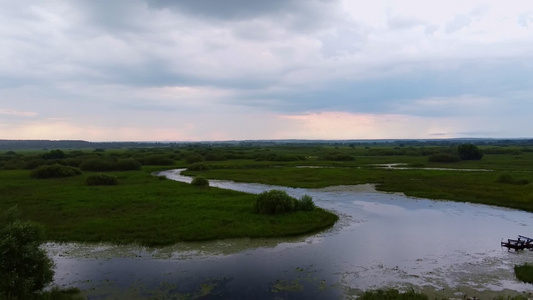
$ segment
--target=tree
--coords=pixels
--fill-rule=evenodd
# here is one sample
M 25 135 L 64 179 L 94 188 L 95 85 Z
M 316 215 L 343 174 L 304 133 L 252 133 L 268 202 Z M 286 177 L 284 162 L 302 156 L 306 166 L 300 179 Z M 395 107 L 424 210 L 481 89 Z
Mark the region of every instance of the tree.
M 33 223 L 19 220 L 16 208 L 11 208 L 0 217 L 0 299 L 25 299 L 30 298 L 40 291 L 47 285 L 52 282 L 54 273 L 53 269 L 54 265 L 52 260 L 47 256 L 45 251 L 39 248 L 40 245 L 43 241 L 43 235 L 41 227 Z
M 472 144 L 463 144 L 458 146 L 458 154 L 461 160 L 480 160 L 483 156 L 483 154 L 481 150 L 476 146 Z

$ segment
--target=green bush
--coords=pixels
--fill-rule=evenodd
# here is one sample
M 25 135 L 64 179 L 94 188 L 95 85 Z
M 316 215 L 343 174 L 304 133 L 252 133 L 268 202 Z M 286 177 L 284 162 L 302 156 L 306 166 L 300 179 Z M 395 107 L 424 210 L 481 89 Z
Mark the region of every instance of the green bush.
M 115 169 L 119 171 L 138 170 L 140 170 L 142 166 L 141 163 L 134 159 L 121 159 L 123 160 L 118 160 L 115 165 Z
M 402 293 L 397 290 L 393 289 L 383 290 L 367 291 L 361 295 L 358 299 L 365 300 L 429 300 L 428 296 L 424 294 L 416 292 L 412 290 Z
M 510 174 L 507 173 L 499 175 L 497 182 L 501 183 L 510 184 L 521 185 L 525 185 L 529 184 L 529 180 L 523 179 L 517 180 L 513 178 Z
M 271 190 L 259 194 L 256 199 L 253 206 L 253 210 L 255 213 L 271 215 L 286 213 L 295 211 L 296 207 L 297 200 L 294 198 L 289 196 L 285 191 L 279 190 Z
M 185 156 L 184 159 L 187 164 L 191 164 L 204 161 L 205 160 L 203 156 L 200 154 L 196 153 L 192 153 Z
M 143 165 L 159 165 L 163 166 L 170 165 L 174 165 L 174 160 L 163 154 L 156 154 L 154 155 L 150 155 L 142 158 L 141 160 Z
M 428 159 L 429 162 L 442 162 L 449 163 L 458 162 L 460 161 L 459 156 L 446 153 L 440 153 L 438 154 L 434 154 L 429 156 Z
M 203 187 L 209 186 L 209 182 L 206 178 L 199 176 L 196 177 L 195 176 L 191 182 L 191 185 Z
M 96 158 L 94 159 L 89 159 L 84 161 L 80 164 L 80 168 L 85 171 L 111 171 L 115 168 L 113 162 L 104 159 L 100 159 Z
M 66 158 L 66 156 L 64 152 L 60 150 L 51 150 L 51 151 L 42 155 L 42 158 L 45 159 L 62 159 Z
M 347 154 L 327 154 L 323 156 L 322 155 L 321 160 L 336 161 L 353 161 L 356 159 L 352 156 Z
M 461 160 L 480 160 L 483 156 L 483 154 L 481 150 L 476 146 L 472 144 L 463 144 L 458 146 L 457 150 L 458 156 L 459 156 Z
M 187 169 L 191 171 L 200 171 L 209 170 L 210 168 L 209 166 L 201 162 L 196 162 L 198 163 L 195 163 L 188 165 Z
M 16 209 L 10 209 L 0 217 L 0 251 L 1 255 L 0 264 L 0 299 L 25 299 L 32 298 L 47 285 L 52 282 L 54 273 L 53 269 L 54 265 L 53 262 L 39 246 L 43 241 L 43 235 L 41 227 L 33 223 L 20 221 L 17 216 Z
M 313 211 L 315 208 L 316 207 L 311 196 L 307 195 L 303 195 L 296 203 L 296 210 L 303 211 Z
M 31 177 L 40 179 L 49 178 L 68 177 L 78 175 L 82 172 L 77 168 L 68 166 L 64 166 L 59 164 L 54 164 L 52 165 L 44 165 L 39 167 L 31 172 Z
M 210 153 L 206 155 L 205 158 L 206 161 L 224 161 L 228 159 L 223 153 Z
M 526 263 L 522 265 L 515 265 L 514 270 L 516 278 L 524 282 L 529 283 L 533 283 L 533 264 Z
M 40 166 L 48 164 L 44 159 L 30 159 L 32 160 L 27 160 L 24 165 L 24 169 L 31 170 L 36 168 Z
M 117 185 L 118 183 L 118 178 L 115 176 L 104 174 L 95 174 L 87 177 L 85 181 L 87 185 Z

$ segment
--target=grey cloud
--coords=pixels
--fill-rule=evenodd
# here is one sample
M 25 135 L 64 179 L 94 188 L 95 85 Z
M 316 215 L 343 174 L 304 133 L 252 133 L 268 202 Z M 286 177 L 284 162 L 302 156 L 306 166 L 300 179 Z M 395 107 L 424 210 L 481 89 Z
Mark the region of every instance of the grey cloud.
M 425 21 L 410 17 L 394 16 L 388 16 L 387 21 L 388 27 L 392 29 L 406 29 L 426 25 Z
M 452 21 L 446 24 L 445 31 L 448 34 L 456 32 L 467 26 L 472 22 L 472 18 L 466 15 L 462 14 L 461 15 L 457 15 Z
M 368 34 L 365 30 L 355 27 L 344 27 L 339 27 L 334 31 L 323 35 L 320 39 L 322 43 L 322 53 L 324 57 L 328 58 L 350 54 L 361 51 L 367 40 Z
M 524 13 L 519 16 L 518 15 L 517 22 L 518 24 L 523 27 L 528 28 L 530 23 L 533 23 L 533 12 L 528 12 L 530 13 Z
M 448 34 L 456 32 L 470 25 L 473 21 L 481 19 L 487 12 L 489 10 L 489 6 L 485 5 L 478 5 L 466 14 L 462 14 L 456 15 L 454 19 L 446 24 L 445 31 Z
M 159 9 L 169 9 L 182 11 L 186 13 L 190 13 L 197 16 L 223 20 L 229 20 L 248 19 L 266 15 L 284 13 L 292 11 L 300 11 L 314 2 L 332 3 L 338 1 L 330 0 L 315 0 L 311 1 L 297 0 L 275 0 L 261 1 L 239 0 L 182 0 L 178 1 L 168 0 L 151 0 L 146 3 L 151 7 Z

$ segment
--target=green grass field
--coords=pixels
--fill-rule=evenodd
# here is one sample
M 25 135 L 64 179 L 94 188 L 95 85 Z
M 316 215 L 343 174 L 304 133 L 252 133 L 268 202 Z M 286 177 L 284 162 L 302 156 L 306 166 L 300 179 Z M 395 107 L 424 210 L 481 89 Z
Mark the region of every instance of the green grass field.
M 31 179 L 27 170 L 0 171 L 0 193 L 2 197 L 0 211 L 16 205 L 22 213 L 23 217 L 45 225 L 47 239 L 55 241 L 134 243 L 153 246 L 171 244 L 180 241 L 186 241 L 246 237 L 267 237 L 296 235 L 316 231 L 332 225 L 338 219 L 335 215 L 320 209 L 307 213 L 301 212 L 277 216 L 265 216 L 252 213 L 252 205 L 255 195 L 214 188 L 200 188 L 188 184 L 167 180 L 162 180 L 146 171 L 113 172 L 119 179 L 119 186 L 89 186 L 84 183 L 89 172 L 74 177 L 45 179 Z
M 206 167 L 201 171 L 187 171 L 186 174 L 213 179 L 222 179 L 296 187 L 314 188 L 337 185 L 375 183 L 380 191 L 399 192 L 418 197 L 488 204 L 533 211 L 533 159 L 533 146 L 489 146 L 479 147 L 486 153 L 481 160 L 446 163 L 430 162 L 428 156 L 438 153 L 454 154 L 458 146 L 355 146 L 339 145 L 224 146 L 216 147 L 200 144 L 177 148 L 72 150 L 56 151 L 12 151 L 0 154 L 0 211 L 16 205 L 25 218 L 42 223 L 45 227 L 48 239 L 58 241 L 137 243 L 148 245 L 163 245 L 183 241 L 244 237 L 265 237 L 295 235 L 316 231 L 331 226 L 338 218 L 332 214 L 320 209 L 310 213 L 300 212 L 278 216 L 261 216 L 251 212 L 254 195 L 213 188 L 203 188 L 159 178 L 150 174 L 152 171 L 199 165 Z M 82 174 L 72 177 L 41 179 L 30 178 L 31 171 L 40 166 L 54 163 L 82 168 Z M 90 186 L 84 183 L 87 177 L 102 172 L 118 178 L 119 184 L 114 186 Z M 380 168 L 375 164 L 387 164 L 401 163 L 410 168 L 402 170 Z M 121 168 L 133 166 L 134 170 L 116 171 Z M 453 169 L 481 169 L 478 171 L 459 171 Z M 428 168 L 445 168 L 448 170 L 434 170 Z

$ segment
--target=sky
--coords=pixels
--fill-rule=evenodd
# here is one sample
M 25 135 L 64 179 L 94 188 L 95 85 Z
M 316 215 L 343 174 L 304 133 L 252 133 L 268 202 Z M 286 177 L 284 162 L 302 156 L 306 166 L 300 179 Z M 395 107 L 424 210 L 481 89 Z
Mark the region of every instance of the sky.
M 205 141 L 283 139 L 414 139 L 469 138 L 531 138 L 533 114 L 533 0 L 464 0 L 460 1 L 428 0 L 131 0 L 33 0 L 22 1 L 0 0 L 0 139 L 68 139 L 94 141 Z

